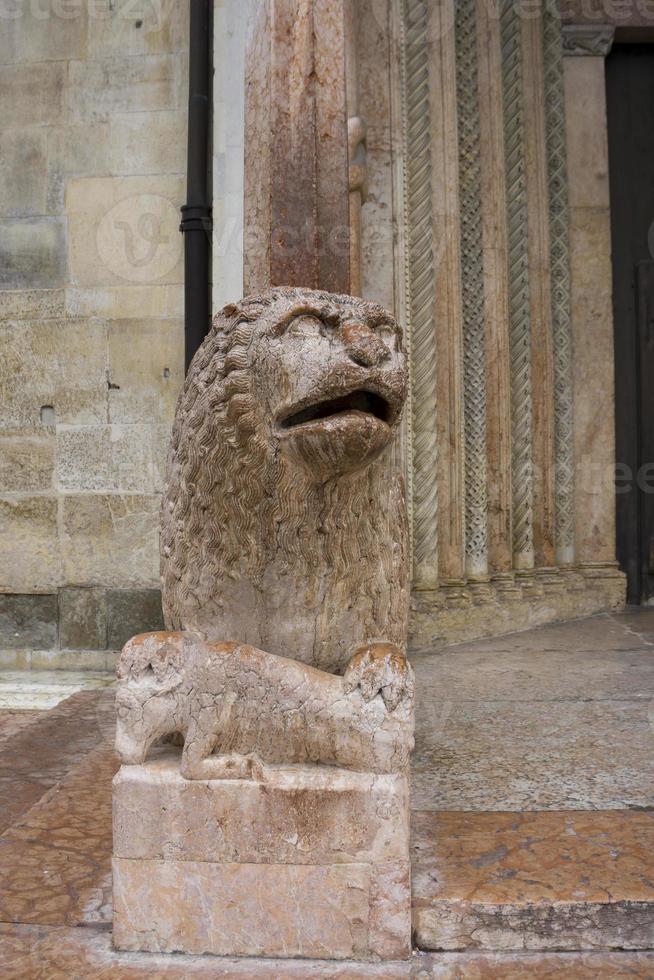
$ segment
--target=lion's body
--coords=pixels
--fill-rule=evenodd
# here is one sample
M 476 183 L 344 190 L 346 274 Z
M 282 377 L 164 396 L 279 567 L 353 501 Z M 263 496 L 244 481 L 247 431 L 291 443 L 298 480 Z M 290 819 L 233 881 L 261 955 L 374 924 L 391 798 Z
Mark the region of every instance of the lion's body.
M 377 638 L 405 645 L 408 609 L 407 530 L 402 482 L 392 467 L 390 446 L 366 468 L 318 480 L 281 451 L 270 420 L 272 402 L 284 385 L 277 376 L 275 352 L 282 350 L 286 337 L 278 330 L 279 319 L 302 300 L 324 296 L 297 290 L 279 290 L 222 312 L 193 362 L 177 407 L 162 513 L 162 579 L 165 620 L 169 629 L 197 630 L 211 642 L 236 641 L 333 672 L 342 673 L 356 646 Z M 331 367 L 311 361 L 312 348 L 307 344 L 306 371 L 312 371 L 318 387 L 330 378 Z M 374 307 L 349 298 L 327 297 L 362 316 Z M 365 371 L 356 364 L 342 366 L 341 373 L 365 377 Z

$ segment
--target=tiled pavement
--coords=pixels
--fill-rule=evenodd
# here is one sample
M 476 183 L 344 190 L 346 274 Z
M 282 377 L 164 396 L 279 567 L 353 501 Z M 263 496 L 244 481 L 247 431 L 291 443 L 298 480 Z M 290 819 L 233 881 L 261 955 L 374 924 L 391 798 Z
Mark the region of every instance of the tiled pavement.
M 0 978 L 264 977 L 417 978 L 589 978 L 654 977 L 654 609 L 549 627 L 415 657 L 419 697 L 415 765 L 413 834 L 415 929 L 421 951 L 409 964 L 369 965 L 186 958 L 113 953 L 110 932 L 111 778 L 116 766 L 111 746 L 113 710 L 111 690 L 80 691 L 48 711 L 0 710 Z

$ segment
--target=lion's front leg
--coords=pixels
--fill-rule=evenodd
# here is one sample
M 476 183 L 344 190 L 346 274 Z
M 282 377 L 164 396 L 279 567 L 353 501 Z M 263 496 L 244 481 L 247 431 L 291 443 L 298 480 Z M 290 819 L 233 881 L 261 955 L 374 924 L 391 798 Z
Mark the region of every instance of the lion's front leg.
M 412 669 L 403 650 L 394 644 L 387 642 L 374 642 L 359 647 L 353 655 L 345 671 L 344 682 L 346 693 L 350 693 L 358 687 L 365 701 L 372 700 L 377 694 L 381 694 L 388 710 L 393 712 L 404 698 L 414 698 L 414 677 Z
M 180 764 L 180 773 L 185 779 L 198 780 L 233 779 L 264 780 L 264 767 L 260 759 L 254 754 L 244 755 L 239 753 L 213 754 L 219 739 L 219 734 L 215 728 L 215 715 L 212 711 L 202 712 L 191 724 L 185 741 Z

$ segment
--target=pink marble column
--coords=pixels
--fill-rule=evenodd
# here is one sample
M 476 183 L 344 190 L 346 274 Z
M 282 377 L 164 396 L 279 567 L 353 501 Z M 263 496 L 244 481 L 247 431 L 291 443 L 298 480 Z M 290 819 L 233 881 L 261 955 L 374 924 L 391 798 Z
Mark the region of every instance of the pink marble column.
M 246 55 L 244 266 L 245 294 L 276 285 L 304 286 L 343 293 L 350 292 L 350 239 L 344 0 L 270 0 L 255 6 Z

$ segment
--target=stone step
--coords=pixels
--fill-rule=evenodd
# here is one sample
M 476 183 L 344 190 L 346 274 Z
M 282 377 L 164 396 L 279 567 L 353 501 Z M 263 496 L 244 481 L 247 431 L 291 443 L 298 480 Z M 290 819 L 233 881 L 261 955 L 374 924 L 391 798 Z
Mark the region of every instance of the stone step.
M 114 682 L 114 676 L 108 672 L 78 671 L 60 671 L 56 670 L 44 671 L 21 671 L 1 670 L 0 675 L 0 711 L 11 709 L 28 710 L 49 710 L 79 691 L 100 689 L 112 686 Z
M 477 812 L 414 812 L 412 831 L 414 934 L 416 945 L 423 950 L 572 950 L 597 949 L 654 950 L 654 811 L 613 810 L 607 811 Z
M 150 980 L 157 978 L 168 980 L 333 980 L 491 980 L 603 980 L 650 980 L 654 975 L 654 953 L 599 952 L 542 954 L 516 953 L 511 954 L 475 953 L 416 954 L 409 961 L 380 964 L 308 960 L 269 960 L 257 958 L 230 959 L 201 956 L 121 953 L 112 949 L 110 932 L 91 927 L 77 928 L 8 924 L 0 924 L 0 976 L 20 980 L 41 977 L 53 980 L 75 977 L 81 980 Z

